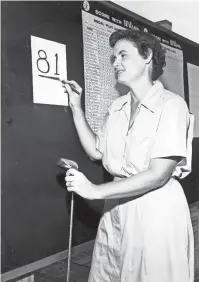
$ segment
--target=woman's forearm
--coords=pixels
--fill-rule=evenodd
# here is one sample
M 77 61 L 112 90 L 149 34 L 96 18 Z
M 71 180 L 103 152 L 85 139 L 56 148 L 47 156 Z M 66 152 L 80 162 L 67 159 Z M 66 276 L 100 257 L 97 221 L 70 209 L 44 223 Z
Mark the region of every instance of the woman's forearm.
M 169 177 L 165 177 L 161 178 L 150 170 L 146 170 L 146 171 L 140 173 L 129 177 L 118 181 L 114 181 L 103 184 L 98 185 L 99 193 L 99 199 L 104 199 L 121 198 L 137 196 L 148 192 L 157 188 L 161 187 L 168 181 Z
M 85 117 L 85 115 L 83 111 L 80 107 L 76 108 L 72 108 L 73 118 L 81 144 L 85 151 L 89 157 L 96 160 L 100 160 L 102 157 L 101 153 L 96 149 L 96 136 L 95 134 L 90 127 Z

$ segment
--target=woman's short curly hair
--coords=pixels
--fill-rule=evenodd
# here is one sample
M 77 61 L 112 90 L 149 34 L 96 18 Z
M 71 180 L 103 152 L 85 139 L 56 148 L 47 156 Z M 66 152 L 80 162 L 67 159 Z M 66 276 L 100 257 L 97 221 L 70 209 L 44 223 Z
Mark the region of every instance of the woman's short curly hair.
M 117 41 L 124 39 L 134 43 L 134 44 L 137 48 L 139 53 L 143 58 L 147 58 L 149 54 L 149 49 L 152 50 L 152 55 L 153 53 L 152 59 L 153 63 L 152 76 L 152 80 L 154 81 L 160 76 L 163 74 L 163 67 L 166 65 L 165 60 L 165 50 L 160 43 L 156 37 L 155 37 L 149 33 L 141 31 L 131 29 L 129 30 L 118 30 L 112 33 L 109 39 L 109 43 L 111 48 L 113 48 Z

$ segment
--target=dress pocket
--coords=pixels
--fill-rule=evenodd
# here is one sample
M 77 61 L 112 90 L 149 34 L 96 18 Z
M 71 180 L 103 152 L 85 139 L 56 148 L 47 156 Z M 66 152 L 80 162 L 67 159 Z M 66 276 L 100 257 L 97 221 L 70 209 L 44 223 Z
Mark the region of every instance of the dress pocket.
M 128 164 L 128 166 L 132 166 L 136 168 L 136 170 L 141 171 L 145 170 L 150 160 L 150 153 L 152 146 L 152 140 L 150 136 L 145 135 L 139 136 L 132 136 L 128 141 L 128 147 L 126 151 L 126 160 Z

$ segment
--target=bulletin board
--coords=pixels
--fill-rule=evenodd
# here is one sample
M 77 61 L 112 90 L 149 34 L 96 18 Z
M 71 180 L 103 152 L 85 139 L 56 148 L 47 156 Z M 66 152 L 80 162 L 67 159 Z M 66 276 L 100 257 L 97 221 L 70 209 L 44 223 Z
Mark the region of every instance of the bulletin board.
M 71 111 L 67 106 L 37 103 L 33 99 L 32 61 L 31 52 L 31 36 L 37 37 L 62 44 L 66 46 L 67 78 L 76 80 L 84 89 L 82 100 L 87 119 L 92 129 L 96 132 L 108 107 L 113 99 L 119 95 L 125 94 L 126 89 L 114 85 L 114 77 L 110 64 L 109 55 L 111 51 L 108 45 L 108 35 L 116 28 L 138 28 L 155 35 L 167 49 L 168 62 L 163 81 L 166 87 L 184 97 L 188 105 L 190 105 L 190 91 L 194 97 L 196 81 L 195 77 L 199 66 L 199 45 L 159 26 L 111 2 L 105 1 L 30 1 L 8 2 L 1 2 L 2 25 L 2 167 L 2 273 L 62 251 L 68 248 L 69 205 L 70 199 L 64 188 L 64 182 L 57 177 L 59 171 L 55 164 L 60 156 L 75 160 L 79 165 L 80 169 L 93 183 L 98 184 L 110 179 L 99 163 L 91 162 L 81 147 L 73 122 Z M 76 196 L 74 235 L 73 245 L 80 244 L 95 238 L 102 203 L 97 201 L 88 203 Z M 193 172 L 182 183 L 188 202 L 192 203 L 199 199 L 199 177 L 197 170 L 199 163 L 199 140 L 197 136 L 193 139 Z M 190 89 L 190 80 L 193 85 Z

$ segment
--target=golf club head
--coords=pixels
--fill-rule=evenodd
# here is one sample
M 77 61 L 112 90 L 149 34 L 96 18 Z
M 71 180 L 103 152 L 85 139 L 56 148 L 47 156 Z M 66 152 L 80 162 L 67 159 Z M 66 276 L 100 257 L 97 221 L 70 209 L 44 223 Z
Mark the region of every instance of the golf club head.
M 65 170 L 66 171 L 71 168 L 73 168 L 77 170 L 78 170 L 78 164 L 74 161 L 68 159 L 62 158 L 60 158 L 57 163 L 57 166 Z

